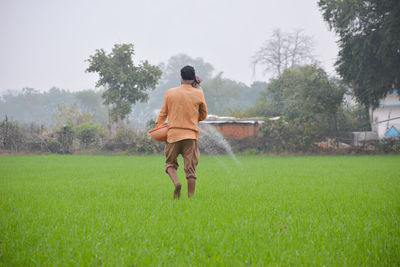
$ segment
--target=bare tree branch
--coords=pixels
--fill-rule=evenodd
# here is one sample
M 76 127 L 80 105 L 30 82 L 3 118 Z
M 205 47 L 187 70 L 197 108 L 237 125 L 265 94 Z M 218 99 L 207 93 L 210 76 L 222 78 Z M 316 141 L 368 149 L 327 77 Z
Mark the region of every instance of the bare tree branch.
M 254 72 L 257 65 L 263 66 L 264 70 L 264 76 L 267 72 L 271 72 L 279 77 L 286 68 L 293 68 L 310 63 L 314 60 L 313 50 L 314 52 L 314 43 L 312 37 L 304 34 L 303 30 L 299 29 L 289 33 L 282 32 L 280 29 L 274 29 L 269 39 L 266 40 L 263 45 L 254 55 L 251 60 Z

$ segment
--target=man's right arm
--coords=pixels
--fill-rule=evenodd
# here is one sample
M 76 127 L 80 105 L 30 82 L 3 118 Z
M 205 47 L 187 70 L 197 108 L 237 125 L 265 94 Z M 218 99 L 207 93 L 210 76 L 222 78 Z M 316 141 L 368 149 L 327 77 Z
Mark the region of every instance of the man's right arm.
M 165 121 L 168 115 L 167 95 L 167 93 L 166 92 L 163 102 L 162 107 L 160 111 L 157 119 L 156 122 L 157 127 L 163 126 L 162 125 Z

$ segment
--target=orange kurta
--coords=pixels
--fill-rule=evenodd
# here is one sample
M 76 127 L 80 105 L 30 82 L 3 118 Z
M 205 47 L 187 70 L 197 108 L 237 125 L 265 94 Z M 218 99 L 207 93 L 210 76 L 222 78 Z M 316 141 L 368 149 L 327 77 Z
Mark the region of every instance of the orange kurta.
M 198 130 L 197 126 L 198 122 L 204 120 L 207 116 L 207 108 L 203 92 L 201 89 L 195 88 L 188 84 L 182 84 L 181 86 L 167 90 L 163 103 L 156 122 L 157 126 L 161 126 L 165 121 L 168 116 L 168 129 L 167 142 L 172 143 L 186 139 L 198 139 Z

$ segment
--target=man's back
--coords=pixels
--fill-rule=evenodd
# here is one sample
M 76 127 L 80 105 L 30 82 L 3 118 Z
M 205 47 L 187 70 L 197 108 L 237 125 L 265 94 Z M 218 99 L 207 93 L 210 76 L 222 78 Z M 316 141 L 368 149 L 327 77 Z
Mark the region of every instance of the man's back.
M 197 126 L 198 122 L 205 119 L 207 115 L 207 108 L 202 89 L 195 88 L 190 84 L 182 84 L 181 86 L 170 89 L 166 92 L 163 105 L 157 120 L 157 125 L 160 126 L 168 116 L 168 141 L 170 143 L 185 139 L 197 139 L 198 135 L 198 131 Z

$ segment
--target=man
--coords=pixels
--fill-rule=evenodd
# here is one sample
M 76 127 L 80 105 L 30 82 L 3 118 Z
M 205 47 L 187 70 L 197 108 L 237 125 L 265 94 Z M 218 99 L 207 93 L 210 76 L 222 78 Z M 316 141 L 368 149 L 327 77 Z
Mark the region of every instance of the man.
M 203 92 L 200 86 L 196 86 L 200 81 L 196 79 L 194 67 L 186 66 L 181 69 L 181 86 L 167 90 L 162 107 L 156 122 L 157 126 L 161 126 L 168 116 L 168 127 L 167 142 L 165 148 L 166 161 L 165 170 L 169 175 L 175 187 L 174 192 L 174 199 L 179 199 L 181 192 L 181 184 L 177 177 L 177 170 L 179 166 L 177 158 L 180 153 L 184 160 L 184 172 L 185 170 L 188 186 L 188 197 L 191 197 L 195 191 L 195 185 L 197 177 L 196 173 L 196 169 L 200 155 L 197 142 L 199 132 L 197 126 L 198 122 L 204 120 L 207 116 L 207 108 Z

